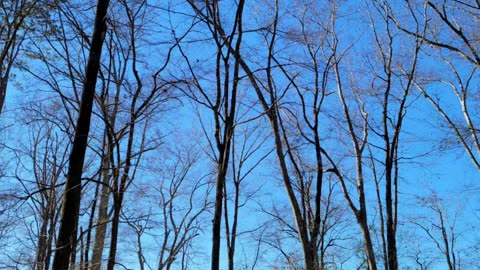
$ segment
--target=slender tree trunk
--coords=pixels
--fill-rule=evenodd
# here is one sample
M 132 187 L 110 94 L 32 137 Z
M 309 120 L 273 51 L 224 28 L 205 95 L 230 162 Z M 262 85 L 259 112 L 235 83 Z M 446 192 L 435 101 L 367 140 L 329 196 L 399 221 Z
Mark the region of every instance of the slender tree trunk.
M 59 217 L 57 212 L 56 203 L 56 197 L 57 196 L 53 195 L 50 207 L 51 214 L 49 222 L 50 222 L 50 226 L 48 231 L 47 246 L 44 268 L 45 270 L 49 270 L 50 268 L 50 264 L 53 251 L 52 248 L 53 241 L 55 240 L 55 235 L 56 231 L 55 228 L 55 224 L 57 224 L 58 218 Z M 55 194 L 55 189 L 52 189 L 51 194 Z
M 280 126 L 278 120 L 278 116 L 276 108 L 272 106 L 267 112 L 268 119 L 269 118 L 275 141 L 275 145 L 277 157 L 279 164 L 284 185 L 291 204 L 294 218 L 298 232 L 298 236 L 301 244 L 304 257 L 305 267 L 308 270 L 315 270 L 315 257 L 312 251 L 311 244 L 309 240 L 306 223 L 302 216 L 299 204 L 295 195 L 293 187 L 290 178 L 284 154 L 283 153 L 283 145 L 280 133 Z M 273 87 L 270 91 L 272 91 Z
M 387 244 L 388 266 L 388 270 L 398 270 L 398 265 L 396 249 L 396 232 L 394 216 L 393 209 L 393 205 L 394 203 L 392 197 L 392 169 L 390 164 L 392 164 L 390 158 L 388 158 L 386 166 L 387 166 L 386 171 L 386 202 L 387 224 Z
M 138 248 L 137 255 L 139 262 L 140 270 L 145 270 L 145 265 L 144 267 L 145 262 L 143 254 L 142 243 L 141 235 L 140 232 L 137 235 L 137 242 Z
M 274 138 L 276 155 L 279 163 L 279 166 L 287 194 L 291 205 L 294 218 L 297 229 L 300 242 L 301 242 L 305 265 L 307 270 L 315 270 L 315 257 L 312 253 L 311 247 L 308 235 L 306 223 L 302 218 L 300 207 L 296 198 L 290 178 L 288 173 L 288 169 L 283 151 L 283 147 L 278 120 L 278 117 L 276 109 L 274 105 L 270 106 L 268 104 L 263 93 L 247 63 L 243 60 L 237 51 L 231 48 L 237 59 L 244 70 L 253 86 L 256 93 L 268 117 Z M 268 75 L 269 80 L 272 78 L 270 73 Z M 275 103 L 274 97 L 271 104 Z M 273 87 L 270 87 L 270 91 L 273 91 Z
M 227 195 L 224 196 L 224 208 L 225 208 L 224 212 L 225 220 L 226 238 L 227 242 L 228 262 L 228 270 L 234 270 L 234 264 L 235 252 L 237 233 L 238 222 L 239 204 L 240 186 L 240 182 L 234 180 L 235 190 L 233 209 L 234 213 L 233 214 L 233 219 L 230 232 L 230 224 L 228 210 L 228 200 Z M 224 193 L 227 194 L 227 191 L 225 186 Z M 233 156 L 236 154 L 232 154 Z
M 103 254 L 105 246 L 105 240 L 108 222 L 109 222 L 108 210 L 109 204 L 109 199 L 112 192 L 111 186 L 112 178 L 114 182 L 117 182 L 119 174 L 118 168 L 113 168 L 111 164 L 114 164 L 114 153 L 115 147 L 114 138 L 116 137 L 115 130 L 116 119 L 120 102 L 119 100 L 120 90 L 120 83 L 116 83 L 116 93 L 114 97 L 114 105 L 111 112 L 108 103 L 108 87 L 104 87 L 104 91 L 101 96 L 103 112 L 103 116 L 105 123 L 105 130 L 103 143 L 104 145 L 104 152 L 102 158 L 102 181 L 100 195 L 100 200 L 98 210 L 97 225 L 92 256 L 92 270 L 101 270 Z
M 39 234 L 40 234 L 38 238 L 36 260 L 36 270 L 42 270 L 44 269 L 46 253 L 48 247 L 46 246 L 47 240 L 48 235 L 47 237 L 48 218 L 43 216 L 42 221 L 42 225 Z
M 123 204 L 119 201 L 122 200 L 119 196 L 115 196 L 114 203 L 114 211 L 112 220 L 111 225 L 111 241 L 108 261 L 107 270 L 113 270 L 115 266 L 116 255 L 118 239 L 118 232 L 120 216 L 121 204 Z
M 238 183 L 235 183 L 235 192 L 234 211 L 234 215 L 233 219 L 231 244 L 229 248 L 228 254 L 229 260 L 229 270 L 234 270 L 234 263 L 235 253 L 237 234 L 238 217 L 239 207 L 239 198 L 240 194 L 239 193 L 240 187 L 240 183 L 236 182 Z
M 96 185 L 94 200 L 91 207 L 90 216 L 87 231 L 87 239 L 85 245 L 85 250 L 83 254 L 80 256 L 83 256 L 84 264 L 81 268 L 83 270 L 91 269 L 90 262 L 89 263 L 90 247 L 92 234 L 97 206 L 97 198 L 99 194 L 100 186 L 101 185 L 97 183 L 97 187 Z
M 224 144 L 219 144 L 218 149 L 220 154 L 219 159 L 219 163 L 217 177 L 215 199 L 214 215 L 213 219 L 212 236 L 212 255 L 211 270 L 219 270 L 220 258 L 220 247 L 221 229 L 221 225 L 224 190 L 225 183 L 229 157 L 230 155 L 230 139 L 233 134 L 226 134 L 227 142 Z M 227 122 L 225 126 L 229 125 Z
M 223 187 L 225 183 L 224 178 L 223 180 L 220 171 L 217 177 L 216 185 L 215 202 L 212 232 L 212 243 L 211 270 L 219 270 L 220 252 L 220 240 L 221 218 L 222 213 L 223 191 Z
M 8 77 L 5 75 L 3 75 L 4 71 L 5 73 L 3 65 L 4 57 L 0 58 L 0 60 L 3 62 L 0 62 L 0 115 L 2 112 L 3 108 L 6 94 L 7 88 Z M 2 51 L 2 55 L 3 57 L 3 53 Z
M 84 270 L 85 268 L 85 264 L 83 255 L 85 251 L 85 244 L 83 235 L 85 231 L 84 231 L 82 227 L 80 227 L 80 235 L 82 235 L 82 237 L 80 239 L 80 247 L 79 251 L 80 255 L 79 268 L 80 270 Z M 72 264 L 72 269 L 76 269 L 74 264 Z
M 97 224 L 95 237 L 93 250 L 91 262 L 91 270 L 99 270 L 101 269 L 104 246 L 108 220 L 109 220 L 108 213 L 108 209 L 110 190 L 109 186 L 111 177 L 110 178 L 109 153 L 108 146 L 106 146 L 107 150 L 103 158 L 102 163 L 102 185 L 100 195 L 100 201 L 98 211 Z
M 214 110 L 214 116 L 216 125 L 215 130 L 215 135 L 219 156 L 215 200 L 212 234 L 212 257 L 211 270 L 219 270 L 220 258 L 220 249 L 221 227 L 223 200 L 226 178 L 229 162 L 232 140 L 234 135 L 236 107 L 237 90 L 239 74 L 239 65 L 238 60 L 235 56 L 234 72 L 233 77 L 234 81 L 229 94 L 229 84 L 227 83 L 230 78 L 229 67 L 229 59 L 232 52 L 228 50 L 227 56 L 222 56 L 221 51 L 223 46 L 219 42 L 223 37 L 222 32 L 215 28 L 214 35 L 218 47 L 216 76 L 217 78 L 217 95 Z M 242 39 L 242 21 L 244 0 L 238 2 L 235 23 L 237 33 L 236 48 L 239 51 Z M 225 75 L 225 82 L 222 90 L 220 84 L 221 79 L 220 74 L 220 57 L 224 61 Z M 214 15 L 218 21 L 214 22 L 221 28 L 220 19 L 218 12 L 218 0 L 215 0 L 213 5 Z M 227 102 L 222 109 L 221 94 L 223 90 L 223 97 L 227 98 Z M 219 124 L 221 117 L 225 119 L 222 131 Z M 222 41 L 228 43 L 228 47 L 232 46 L 232 40 L 225 40 Z M 223 117 L 220 114 L 223 109 Z M 230 101 L 230 107 L 227 105 Z
M 217 46 L 216 65 L 216 89 L 217 93 L 212 108 L 215 121 L 215 140 L 218 153 L 216 183 L 214 213 L 212 221 L 212 237 L 211 270 L 220 270 L 220 254 L 221 226 L 223 205 L 226 176 L 228 169 L 231 147 L 231 142 L 234 135 L 236 107 L 237 90 L 239 78 L 240 60 L 235 52 L 239 52 L 243 34 L 242 25 L 243 8 L 245 1 L 241 0 L 237 3 L 237 7 L 235 21 L 232 34 L 235 33 L 237 37 L 233 46 L 234 40 L 228 38 L 224 31 L 220 18 L 218 0 L 208 1 L 207 10 L 205 14 L 193 1 L 189 0 L 189 3 L 200 16 L 207 18 L 212 27 L 212 34 Z M 233 85 L 230 90 L 229 84 L 230 76 L 230 57 L 234 56 L 234 64 Z M 222 66 L 225 72 L 222 78 Z M 221 125 L 222 120 L 224 125 L 222 129 Z
M 357 221 L 361 228 L 364 240 L 364 246 L 367 257 L 368 269 L 371 270 L 376 270 L 377 266 L 374 249 L 369 227 L 367 213 L 367 208 L 364 189 L 363 178 L 363 174 L 361 157 L 360 154 L 357 158 L 357 173 L 358 177 L 357 190 L 359 198 L 359 203 L 360 209 L 355 213 L 357 217 Z
M 132 102 L 130 115 L 129 132 L 125 159 L 121 177 L 119 177 L 120 168 L 115 168 L 113 186 L 113 205 L 114 211 L 111 224 L 111 237 L 109 255 L 108 259 L 107 270 L 114 270 L 116 258 L 118 239 L 118 231 L 120 219 L 120 214 L 122 207 L 124 197 L 127 187 L 127 182 L 133 180 L 133 176 L 129 174 L 132 163 L 133 144 L 134 140 L 136 118 L 135 107 L 136 97 Z M 141 86 L 137 89 L 136 96 L 137 97 L 141 90 Z M 120 183 L 117 181 L 120 180 Z
M 229 53 L 233 54 L 237 63 L 245 72 L 252 85 L 269 120 L 274 137 L 275 143 L 275 147 L 281 173 L 290 202 L 303 252 L 305 264 L 307 270 L 316 270 L 315 265 L 315 256 L 312 250 L 312 245 L 309 240 L 308 229 L 306 222 L 302 217 L 301 209 L 296 197 L 288 172 L 288 168 L 283 151 L 284 150 L 278 116 L 276 106 L 276 99 L 272 82 L 273 77 L 271 73 L 272 65 L 273 48 L 276 35 L 276 21 L 273 25 L 274 29 L 269 52 L 269 61 L 267 73 L 269 101 L 268 103 L 257 80 L 249 66 L 245 61 L 240 54 L 240 43 L 237 39 L 237 46 L 233 46 L 226 37 L 228 37 L 220 23 L 213 21 L 212 25 L 218 35 L 224 39 L 223 41 L 227 47 Z M 218 182 L 219 178 L 217 176 L 217 187 L 215 211 L 213 225 L 212 265 L 211 270 L 219 270 L 220 238 L 220 226 L 222 206 L 222 202 L 223 182 Z M 238 34 L 242 33 L 241 28 L 242 23 L 241 18 L 244 2 L 243 0 L 238 3 L 237 17 L 239 28 Z M 208 18 L 212 17 L 217 19 L 216 13 L 210 16 L 204 15 L 198 7 L 191 1 L 189 1 L 197 13 Z M 225 144 L 223 146 L 228 152 L 229 148 Z M 216 6 L 213 11 L 218 11 Z M 277 6 L 277 17 L 278 15 L 278 4 Z M 214 1 L 218 5 L 218 0 Z M 224 126 L 229 126 L 226 122 Z M 222 176 L 219 171 L 218 176 Z M 222 185 L 220 189 L 218 184 Z
M 376 193 L 377 203 L 379 211 L 378 211 L 380 227 L 380 235 L 382 247 L 383 261 L 383 265 L 384 269 L 388 270 L 388 261 L 387 248 L 386 231 L 385 227 L 386 225 L 384 217 L 384 209 L 382 200 L 379 180 L 377 177 L 377 173 L 374 163 L 375 165 L 372 154 L 370 151 L 370 158 L 372 159 L 373 173 L 374 180 L 375 184 L 375 191 Z
M 77 231 L 81 198 L 81 179 L 86 150 L 91 118 L 94 97 L 98 71 L 99 71 L 102 48 L 107 28 L 106 23 L 109 0 L 98 0 L 94 29 L 86 71 L 86 75 L 84 83 L 82 96 L 75 134 L 69 161 L 68 177 L 66 182 L 61 221 L 53 264 L 53 270 L 66 270 L 69 266 L 69 259 L 74 251 L 76 245 Z
M 360 217 L 358 223 L 359 223 L 361 228 L 364 240 L 364 245 L 365 251 L 367 256 L 368 270 L 376 270 L 377 268 L 374 249 L 373 250 L 373 245 L 368 225 L 367 220 L 366 214 L 362 211 L 361 210 Z

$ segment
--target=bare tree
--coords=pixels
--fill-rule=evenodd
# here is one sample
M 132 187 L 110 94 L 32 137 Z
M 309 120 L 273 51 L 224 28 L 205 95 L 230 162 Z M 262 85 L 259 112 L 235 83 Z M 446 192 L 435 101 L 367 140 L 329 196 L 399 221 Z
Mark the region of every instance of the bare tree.
M 282 65 L 278 63 L 275 50 L 280 31 L 277 27 L 279 23 L 279 4 L 276 0 L 273 6 L 274 13 L 269 32 L 265 36 L 265 42 L 267 46 L 266 63 L 262 70 L 264 70 L 265 80 L 256 77 L 246 60 L 242 57 L 238 48 L 230 44 L 228 50 L 233 54 L 248 78 L 253 87 L 264 112 L 271 125 L 280 171 L 291 205 L 296 226 L 296 231 L 302 247 L 304 261 L 306 269 L 318 269 L 318 240 L 320 232 L 321 216 L 322 179 L 324 170 L 322 159 L 322 148 L 320 144 L 318 117 L 323 98 L 325 94 L 326 79 L 330 65 L 327 63 L 326 71 L 322 71 L 318 68 L 316 55 L 318 51 L 310 50 L 312 65 L 315 70 L 313 75 L 317 76 L 315 81 L 314 96 L 308 102 L 313 100 L 313 104 L 307 104 L 307 99 L 303 99 L 304 91 L 297 83 L 295 78 L 296 74 L 291 74 L 287 69 L 281 69 Z M 303 101 L 304 109 L 311 106 L 314 110 L 303 116 L 310 127 L 309 134 L 313 132 L 311 138 L 305 136 L 307 143 L 311 144 L 316 153 L 314 165 L 312 172 L 313 178 L 303 178 L 300 165 L 302 161 L 297 159 L 299 156 L 288 136 L 286 120 L 282 115 L 283 111 L 281 100 L 287 90 L 277 88 L 275 77 L 278 72 L 283 73 L 289 82 L 288 89 L 291 84 L 299 96 L 299 100 Z M 219 33 L 226 41 L 229 36 L 221 25 L 209 19 L 208 14 L 204 14 L 198 6 L 195 10 L 199 16 Z M 313 196 L 314 204 L 310 204 L 311 196 Z M 307 46 L 316 45 L 307 42 Z M 300 185 L 297 188 L 296 179 Z M 304 31 L 303 38 L 307 37 Z M 304 21 L 300 23 L 306 24 L 308 22 Z M 288 114 L 288 108 L 284 109 Z M 322 72 L 324 76 L 322 82 Z M 300 187 L 305 184 L 305 188 Z M 318 48 L 322 48 L 321 44 Z
M 415 38 L 424 40 L 425 45 L 423 49 L 426 56 L 439 64 L 439 68 L 425 74 L 423 78 L 415 79 L 415 86 L 432 105 L 453 132 L 455 139 L 464 149 L 476 168 L 480 170 L 480 145 L 478 137 L 478 119 L 473 112 L 478 104 L 478 92 L 473 85 L 480 66 L 480 61 L 478 49 L 480 45 L 478 34 L 480 11 L 480 3 L 475 1 L 425 1 L 420 9 L 416 3 L 408 3 L 405 8 L 411 23 L 407 25 L 399 20 L 392 12 L 391 16 L 399 29 Z M 449 105 L 451 99 L 457 99 L 458 105 L 453 106 Z M 416 28 L 426 28 L 422 33 L 411 29 Z M 449 94 L 447 89 L 453 90 L 453 95 Z
M 36 28 L 35 33 L 44 38 L 29 40 L 30 47 L 24 51 L 28 61 L 18 63 L 19 67 L 31 76 L 31 80 L 23 82 L 22 86 L 28 87 L 28 93 L 36 95 L 23 105 L 22 115 L 17 115 L 20 122 L 27 121 L 43 123 L 55 131 L 60 141 L 67 143 L 73 142 L 73 135 L 75 127 L 75 119 L 79 110 L 80 96 L 80 88 L 83 84 L 85 57 L 82 52 L 86 51 L 90 42 L 86 36 L 83 29 L 79 29 L 80 19 L 78 6 L 71 4 L 50 5 L 51 11 L 48 18 L 42 18 L 46 20 L 44 25 L 40 28 Z M 92 161 L 91 156 L 86 158 L 83 168 L 84 179 L 89 179 L 90 173 L 96 173 L 90 171 Z M 82 188 L 85 193 L 89 194 L 89 186 Z M 74 262 L 76 254 L 72 252 L 72 265 Z M 82 242 L 81 248 L 84 249 L 83 238 L 79 238 Z M 30 62 L 37 62 L 37 65 L 30 65 Z M 24 127 L 30 127 L 29 122 Z M 53 234 L 56 234 L 55 224 Z M 71 35 L 77 38 L 70 39 Z M 89 235 L 90 229 L 85 233 Z M 82 197 L 87 196 L 83 193 Z
M 447 51 L 459 55 L 468 62 L 476 66 L 480 66 L 480 55 L 478 51 L 478 28 L 479 24 L 478 20 L 480 16 L 480 3 L 477 1 L 462 1 L 452 0 L 442 1 L 428 0 L 421 2 L 406 3 L 408 11 L 413 18 L 415 23 L 424 25 L 429 30 L 422 33 L 417 32 L 406 25 L 402 24 L 399 20 L 395 20 L 398 27 L 403 31 L 416 38 L 420 38 L 426 43 L 443 51 Z M 449 34 L 444 35 L 439 33 L 445 31 Z M 418 27 L 418 25 L 413 24 L 413 27 Z M 393 14 L 389 15 L 394 18 Z
M 30 130 L 27 136 L 18 138 L 18 146 L 12 150 L 16 152 L 18 158 L 14 176 L 21 190 L 9 196 L 20 206 L 16 215 L 20 216 L 24 215 L 23 219 L 25 230 L 25 235 L 31 237 L 30 244 L 26 243 L 22 246 L 26 250 L 31 250 L 30 258 L 23 257 L 16 262 L 17 267 L 29 267 L 33 269 L 41 270 L 50 268 L 57 223 L 60 212 L 60 197 L 63 190 L 59 188 L 65 183 L 61 182 L 66 169 L 68 146 L 68 141 L 61 140 L 62 133 L 51 124 L 46 121 L 34 121 L 27 124 Z
M 376 45 L 379 55 L 380 68 L 383 72 L 375 71 L 372 86 L 377 87 L 385 91 L 373 90 L 384 95 L 374 94 L 380 101 L 382 110 L 381 123 L 379 128 L 375 127 L 375 123 L 369 122 L 369 127 L 375 135 L 380 136 L 383 141 L 381 148 L 383 155 L 383 160 L 379 162 L 380 168 L 375 163 L 372 149 L 378 147 L 375 141 L 369 145 L 369 153 L 371 157 L 373 174 L 375 182 L 380 220 L 381 236 L 384 254 L 384 269 L 398 269 L 397 241 L 399 177 L 399 161 L 402 157 L 398 154 L 400 147 L 400 138 L 407 111 L 415 97 L 411 94 L 416 74 L 420 49 L 423 43 L 423 39 L 416 39 L 411 46 L 411 59 L 402 57 L 402 48 L 395 48 L 396 36 L 394 24 L 391 20 L 391 8 L 383 1 L 373 2 L 374 9 L 381 19 L 376 20 L 370 17 Z M 385 178 L 385 187 L 380 189 L 379 184 L 381 178 Z M 384 203 L 380 196 L 380 190 L 385 190 Z M 423 33 L 425 29 L 416 28 L 415 33 Z M 380 29 L 384 29 L 385 37 L 379 33 Z M 377 21 L 384 25 L 378 25 Z
M 159 199 L 158 203 L 161 207 L 158 225 L 162 230 L 158 231 L 160 247 L 158 266 L 158 270 L 168 270 L 174 267 L 175 263 L 183 265 L 188 264 L 186 257 L 193 240 L 200 234 L 204 227 L 201 221 L 205 211 L 209 210 L 212 204 L 208 198 L 213 187 L 209 180 L 210 174 L 193 177 L 197 169 L 195 168 L 200 156 L 194 147 L 189 147 L 174 153 L 168 152 L 170 155 L 165 157 L 165 163 L 163 168 L 159 168 L 159 175 L 160 179 L 159 184 L 155 189 L 158 193 Z
M 447 265 L 449 270 L 462 269 L 461 264 L 460 254 L 457 247 L 458 241 L 458 233 L 455 229 L 458 217 L 458 210 L 454 210 L 453 216 L 449 215 L 448 210 L 446 210 L 444 204 L 434 191 L 430 197 L 419 198 L 419 203 L 430 211 L 435 217 L 419 219 L 412 222 L 417 226 L 426 234 L 429 239 L 441 253 Z
M 64 173 L 66 165 L 67 147 L 63 146 L 58 133 L 54 133 L 50 124 L 44 126 L 39 128 L 38 133 L 33 135 L 33 147 L 32 151 L 33 169 L 39 193 L 38 199 L 34 197 L 31 198 L 35 208 L 39 214 L 39 220 L 38 224 L 41 224 L 38 233 L 38 242 L 35 262 L 37 270 L 45 269 L 49 269 L 51 256 L 53 251 L 52 246 L 54 242 L 57 222 L 59 215 L 59 192 L 57 187 Z
M 241 1 L 236 4 L 234 21 L 228 36 L 224 30 L 222 22 L 223 15 L 219 5 L 219 1 L 205 1 L 205 7 L 201 7 L 194 1 L 187 1 L 198 16 L 208 27 L 216 49 L 214 77 L 214 90 L 211 94 L 199 80 L 190 59 L 182 50 L 182 54 L 192 78 L 191 89 L 186 94 L 194 100 L 211 111 L 214 121 L 214 137 L 210 143 L 212 154 L 212 159 L 216 165 L 216 175 L 215 208 L 212 223 L 212 246 L 211 269 L 216 270 L 220 269 L 221 228 L 222 214 L 226 181 L 231 155 L 232 141 L 237 123 L 235 118 L 237 111 L 240 79 L 239 74 L 241 69 L 239 60 L 230 48 L 234 48 L 238 51 L 241 47 L 243 34 L 243 9 L 245 1 Z
M 39 0 L 4 0 L 0 5 L 0 20 L 2 23 L 0 27 L 0 115 L 4 107 L 4 106 L 8 85 L 12 69 L 16 61 L 23 43 L 31 30 L 35 28 L 34 26 L 35 22 L 32 19 L 36 12 L 37 13 L 44 12 L 38 6 Z
M 89 58 L 86 70 L 86 74 L 80 107 L 79 115 L 75 129 L 75 135 L 69 160 L 68 175 L 65 187 L 64 201 L 62 211 L 61 222 L 56 245 L 56 249 L 53 264 L 53 270 L 69 269 L 69 263 L 71 254 L 75 250 L 77 234 L 78 218 L 81 199 L 81 180 L 89 130 L 98 71 L 100 66 L 100 57 L 106 30 L 106 22 L 109 0 L 99 0 L 98 2 L 95 20 L 94 31 L 92 38 Z
M 231 172 L 229 176 L 231 184 L 227 183 L 224 189 L 224 213 L 226 242 L 228 258 L 228 270 L 235 270 L 235 256 L 237 248 L 237 242 L 240 236 L 253 233 L 261 228 L 252 228 L 244 229 L 241 223 L 242 217 L 241 208 L 247 206 L 259 192 L 263 185 L 250 187 L 248 184 L 249 177 L 255 170 L 271 153 L 273 149 L 264 148 L 268 138 L 261 123 L 249 122 L 241 125 L 237 126 L 235 135 L 232 139 L 232 149 Z M 233 191 L 229 191 L 229 186 L 233 186 Z M 242 115 L 236 117 L 242 121 Z

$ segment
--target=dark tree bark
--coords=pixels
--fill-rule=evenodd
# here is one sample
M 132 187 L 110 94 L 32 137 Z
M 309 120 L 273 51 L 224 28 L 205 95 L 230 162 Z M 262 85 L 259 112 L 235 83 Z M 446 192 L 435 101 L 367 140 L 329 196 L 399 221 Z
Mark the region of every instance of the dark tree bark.
M 53 270 L 64 270 L 69 268 L 69 259 L 75 248 L 81 196 L 81 179 L 90 125 L 94 97 L 98 71 L 99 71 L 102 48 L 107 28 L 106 23 L 109 0 L 98 0 L 94 29 L 86 71 L 86 75 L 84 83 L 82 96 L 72 149 L 70 156 L 68 174 L 66 183 L 62 213 L 60 228 L 56 245 L 56 250 L 53 263 Z

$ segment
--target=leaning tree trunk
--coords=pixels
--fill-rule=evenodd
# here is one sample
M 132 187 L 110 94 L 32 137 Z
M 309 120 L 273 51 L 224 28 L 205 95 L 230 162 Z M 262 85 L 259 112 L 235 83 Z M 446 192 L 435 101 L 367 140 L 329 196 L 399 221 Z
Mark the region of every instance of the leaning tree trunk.
M 72 149 L 70 154 L 68 175 L 66 183 L 62 213 L 60 228 L 56 245 L 56 250 L 53 263 L 53 270 L 64 270 L 69 268 L 69 259 L 75 247 L 77 238 L 77 229 L 81 197 L 81 179 L 90 125 L 94 97 L 98 71 L 100 66 L 100 58 L 105 35 L 107 29 L 106 24 L 107 11 L 110 0 L 98 0 L 94 29 L 86 71 L 86 75 L 84 83 L 82 96 Z

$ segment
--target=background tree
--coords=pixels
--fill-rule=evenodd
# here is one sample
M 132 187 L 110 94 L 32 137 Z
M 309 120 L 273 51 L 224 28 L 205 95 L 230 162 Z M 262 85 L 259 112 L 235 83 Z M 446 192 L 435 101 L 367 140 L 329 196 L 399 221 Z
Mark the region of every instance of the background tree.
M 236 127 L 236 133 L 232 139 L 232 150 L 231 169 L 224 190 L 224 210 L 225 234 L 227 250 L 228 264 L 228 269 L 231 270 L 242 267 L 235 263 L 236 259 L 237 243 L 242 239 L 244 235 L 250 235 L 259 230 L 258 223 L 247 226 L 242 223 L 243 217 L 249 215 L 249 209 L 241 210 L 250 206 L 263 188 L 263 184 L 254 185 L 252 181 L 257 168 L 267 159 L 273 150 L 265 146 L 266 142 L 268 138 L 263 125 L 252 122 L 248 118 L 243 124 Z M 240 107 L 236 117 L 241 123 L 250 108 L 246 109 L 245 114 L 239 113 L 242 111 Z M 247 265 L 246 257 L 241 265 Z
M 41 17 L 42 13 L 44 12 L 40 6 L 43 4 L 38 0 L 5 0 L 0 5 L 0 21 L 2 21 L 0 28 L 0 115 L 3 110 L 9 81 L 12 73 L 12 69 L 16 61 L 23 44 L 28 34 L 35 29 L 36 19 L 35 17 Z
M 420 38 L 424 42 L 423 51 L 426 57 L 438 63 L 437 67 L 425 73 L 422 77 L 415 80 L 415 86 L 433 106 L 454 134 L 454 141 L 463 147 L 476 168 L 480 168 L 479 156 L 480 148 L 478 137 L 478 120 L 474 112 L 478 105 L 478 91 L 474 88 L 480 65 L 478 32 L 480 12 L 480 4 L 474 1 L 470 2 L 458 1 L 425 1 L 423 8 L 418 7 L 423 3 L 414 2 L 407 4 L 395 14 L 390 15 L 395 21 L 398 28 L 414 38 Z M 406 17 L 412 26 L 407 26 L 399 20 L 399 16 Z M 413 27 L 426 29 L 419 33 L 412 29 Z M 456 104 L 450 103 L 453 99 L 458 100 Z
M 205 229 L 205 225 L 202 221 L 206 216 L 204 212 L 211 209 L 213 205 L 209 197 L 213 187 L 212 183 L 208 181 L 211 176 L 208 173 L 200 177 L 193 177 L 193 173 L 198 171 L 197 165 L 200 156 L 193 151 L 195 147 L 183 149 L 177 149 L 178 153 L 170 152 L 165 157 L 164 166 L 158 168 L 161 179 L 159 182 L 159 187 L 154 189 L 158 192 L 159 199 L 157 200 L 161 207 L 160 215 L 161 219 L 158 223 L 158 227 L 163 228 L 159 233 L 160 240 L 158 266 L 159 270 L 176 268 L 175 266 L 185 270 L 192 260 L 188 253 L 193 241 L 197 238 L 203 229 Z
M 23 145 L 19 137 L 19 148 L 14 150 L 19 154 L 15 178 L 23 189 L 12 196 L 18 204 L 25 206 L 29 210 L 16 212 L 18 217 L 22 217 L 25 236 L 18 239 L 21 240 L 30 238 L 31 244 L 26 244 L 22 247 L 25 251 L 30 250 L 30 252 L 17 251 L 23 255 L 17 258 L 12 257 L 11 261 L 16 262 L 17 266 L 28 267 L 34 269 L 49 269 L 52 255 L 57 223 L 60 211 L 60 198 L 62 191 L 62 178 L 66 170 L 68 142 L 62 142 L 60 138 L 62 133 L 51 124 L 45 121 L 34 120 L 28 124 L 32 130 L 27 136 L 27 144 Z

